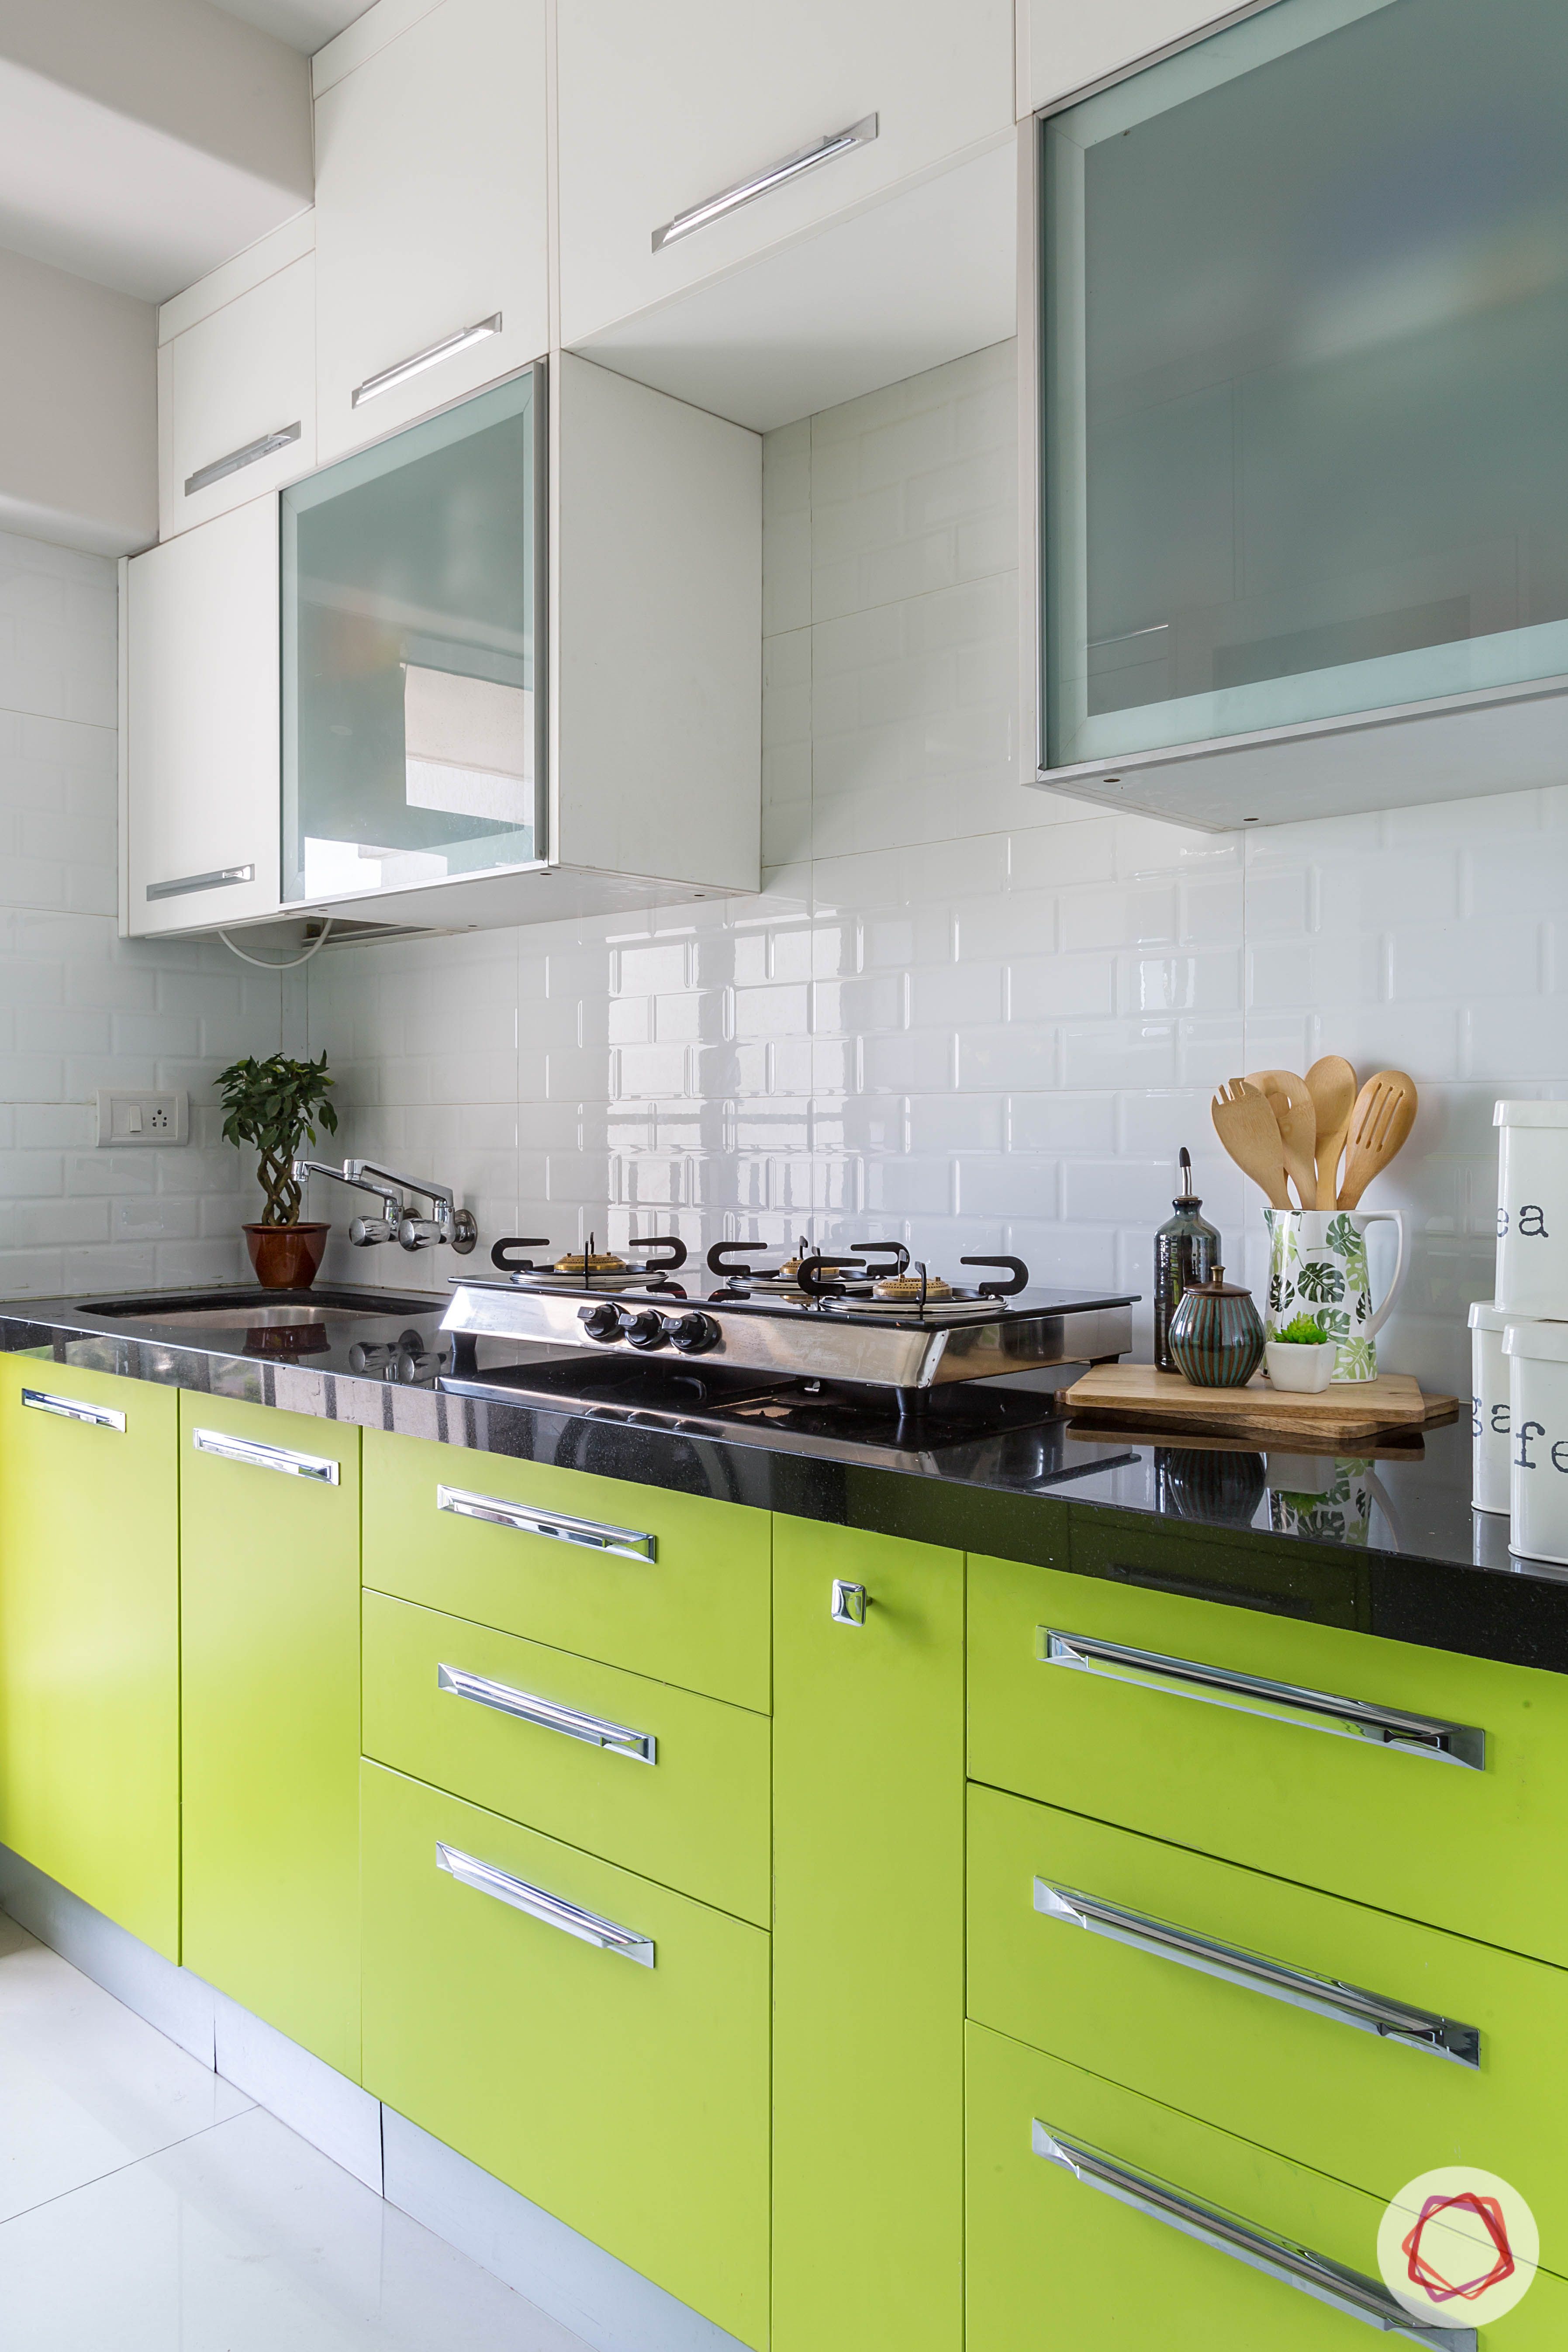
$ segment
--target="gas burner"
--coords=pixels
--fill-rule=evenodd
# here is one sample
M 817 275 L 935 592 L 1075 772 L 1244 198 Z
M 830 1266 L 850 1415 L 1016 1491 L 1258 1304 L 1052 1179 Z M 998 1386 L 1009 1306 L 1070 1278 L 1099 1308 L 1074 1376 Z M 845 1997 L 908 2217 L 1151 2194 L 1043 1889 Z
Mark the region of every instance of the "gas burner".
M 687 1260 L 686 1245 L 676 1236 L 658 1236 L 628 1242 L 629 1258 L 609 1250 L 598 1252 L 595 1234 L 590 1234 L 585 1250 L 568 1251 L 542 1263 L 518 1254 L 528 1250 L 550 1250 L 548 1237 L 502 1237 L 492 1245 L 491 1263 L 516 1284 L 573 1291 L 616 1292 L 636 1287 L 685 1297 L 685 1290 L 668 1278 Z

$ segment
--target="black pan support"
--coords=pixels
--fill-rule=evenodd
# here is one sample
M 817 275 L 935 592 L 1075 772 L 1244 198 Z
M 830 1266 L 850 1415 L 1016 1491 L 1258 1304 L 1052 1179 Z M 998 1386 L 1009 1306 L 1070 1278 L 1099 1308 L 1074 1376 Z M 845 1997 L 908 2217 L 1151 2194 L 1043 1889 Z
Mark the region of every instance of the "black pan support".
M 1011 1296 L 1022 1290 L 1028 1282 L 1028 1268 L 1023 1261 L 1011 1255 L 993 1257 L 978 1256 L 963 1257 L 960 1262 L 963 1266 L 979 1267 L 990 1266 L 1005 1268 L 1011 1278 L 1005 1281 L 983 1282 L 978 1286 L 978 1296 L 984 1297 L 1000 1297 Z
M 540 1267 L 530 1258 L 521 1257 L 512 1254 L 526 1250 L 547 1249 L 551 1246 L 548 1237 L 501 1237 L 492 1245 L 491 1263 L 500 1271 L 509 1274 L 548 1271 L 549 1267 Z

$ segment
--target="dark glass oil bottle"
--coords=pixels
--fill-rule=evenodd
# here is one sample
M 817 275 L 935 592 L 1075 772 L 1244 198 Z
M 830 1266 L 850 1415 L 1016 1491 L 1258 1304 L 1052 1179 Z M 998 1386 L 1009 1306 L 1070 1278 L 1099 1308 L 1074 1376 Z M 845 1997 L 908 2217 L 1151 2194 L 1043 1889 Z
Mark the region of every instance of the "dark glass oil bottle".
M 1169 1332 L 1172 1315 L 1188 1284 L 1206 1282 L 1222 1248 L 1219 1232 L 1200 1215 L 1201 1201 L 1192 1191 L 1190 1151 L 1184 1146 L 1179 1153 L 1181 1189 L 1172 1203 L 1176 1213 L 1159 1229 L 1155 1237 L 1154 1298 L 1154 1361 L 1157 1369 L 1173 1372 L 1179 1369 L 1170 1349 Z

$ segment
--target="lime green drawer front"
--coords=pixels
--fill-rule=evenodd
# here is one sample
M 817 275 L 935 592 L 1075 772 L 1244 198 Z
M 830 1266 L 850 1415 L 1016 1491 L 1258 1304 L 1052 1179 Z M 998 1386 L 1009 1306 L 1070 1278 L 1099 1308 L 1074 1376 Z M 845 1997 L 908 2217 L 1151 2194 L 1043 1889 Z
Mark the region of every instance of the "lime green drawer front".
M 368 1431 L 365 1435 L 364 1571 L 367 1584 L 405 1599 L 765 1713 L 770 1704 L 771 1517 L 763 1511 L 430 1442 Z
M 969 1760 L 973 1778 L 1562 1964 L 1568 1963 L 1568 1874 L 1540 1866 L 1568 1813 L 1568 1676 L 1479 1661 L 1346 1631 L 1000 1560 L 973 1559 L 970 1573 Z M 1117 1649 L 1140 1651 L 1152 1664 L 1117 1659 Z M 1470 1761 L 1444 1760 L 1436 1747 L 1443 1742 Z M 1380 1732 L 1431 1747 L 1411 1752 Z
M 358 1771 L 359 1768 L 359 1432 L 331 1422 L 187 1392 L 181 1397 L 184 1961 L 192 1969 L 353 2079 L 359 2073 Z
M 1568 2151 L 1561 2129 L 1560 2053 L 1568 2043 L 1568 1973 L 1254 1872 L 976 1786 L 969 1809 L 969 2011 L 976 2020 L 1383 2197 L 1434 2166 L 1469 2161 L 1503 2174 L 1529 2199 L 1547 2243 L 1568 2247 Z
M 1092 2185 L 1105 2161 L 1158 2183 L 1201 2228 L 1205 2204 L 1359 2273 L 1382 2295 L 1375 2247 L 1383 2201 L 974 2024 L 970 2027 L 967 2085 L 968 2238 L 966 2352 L 1364 2352 L 1375 2325 L 1328 2306 L 1280 2277 Z M 1568 2339 L 1568 2288 L 1542 2271 L 1503 2320 L 1478 2330 L 1479 2352 L 1552 2352 Z M 1082 2178 L 1042 2150 L 1042 2144 L 1076 2158 Z M 1254 2239 L 1252 2252 L 1268 2262 L 1270 2249 Z
M 771 1904 L 770 1724 L 767 1717 L 368 1591 L 363 1607 L 363 1747 L 374 1759 L 766 1927 Z
M 769 1937 L 758 1928 L 369 1762 L 363 1766 L 364 2082 L 383 2100 L 752 2347 L 766 2345 L 768 2294 Z
M 172 1960 L 179 1959 L 179 1588 L 176 1391 L 18 1354 L 0 1359 L 0 1841 Z

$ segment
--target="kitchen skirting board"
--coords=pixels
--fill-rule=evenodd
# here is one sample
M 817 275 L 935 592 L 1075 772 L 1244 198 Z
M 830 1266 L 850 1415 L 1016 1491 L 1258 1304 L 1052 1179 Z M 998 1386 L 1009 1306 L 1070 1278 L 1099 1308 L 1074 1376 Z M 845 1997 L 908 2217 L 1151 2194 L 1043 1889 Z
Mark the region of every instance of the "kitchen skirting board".
M 0 1907 L 87 1976 L 360 2179 L 602 2352 L 745 2352 L 737 2340 L 539 2207 L 410 2122 L 188 1971 L 174 1966 L 9 1849 L 0 1844 Z

